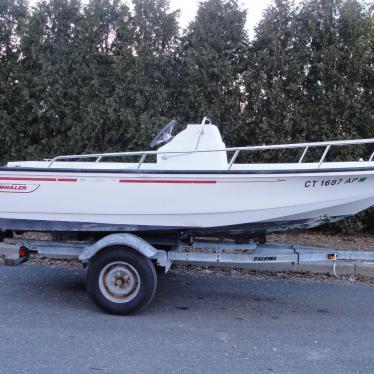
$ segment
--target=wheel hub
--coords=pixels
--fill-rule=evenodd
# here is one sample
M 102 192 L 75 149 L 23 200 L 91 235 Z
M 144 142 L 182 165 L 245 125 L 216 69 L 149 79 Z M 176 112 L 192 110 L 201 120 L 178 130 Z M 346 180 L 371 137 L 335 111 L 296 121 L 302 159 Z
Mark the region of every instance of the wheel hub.
M 138 294 L 141 283 L 139 274 L 133 266 L 123 261 L 116 261 L 105 266 L 100 272 L 99 281 L 100 290 L 107 299 L 119 303 L 125 303 L 130 301 Z

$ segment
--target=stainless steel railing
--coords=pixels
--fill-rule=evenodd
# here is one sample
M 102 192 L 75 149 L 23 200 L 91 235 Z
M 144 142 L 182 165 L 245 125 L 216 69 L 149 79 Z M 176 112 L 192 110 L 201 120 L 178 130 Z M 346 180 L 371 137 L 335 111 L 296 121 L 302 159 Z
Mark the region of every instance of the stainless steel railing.
M 302 154 L 297 163 L 302 163 L 310 148 L 325 147 L 324 151 L 318 163 L 318 167 L 320 167 L 326 158 L 331 148 L 337 146 L 343 146 L 369 144 L 374 144 L 374 138 L 371 139 L 346 140 L 340 141 L 328 141 L 322 142 L 300 143 L 291 144 L 269 145 L 225 148 L 223 149 L 197 150 L 163 151 L 165 152 L 155 151 L 124 152 L 87 154 L 67 155 L 58 156 L 50 160 L 49 167 L 57 161 L 66 160 L 96 158 L 95 162 L 100 162 L 105 157 L 114 157 L 139 156 L 141 157 L 136 168 L 139 169 L 144 162 L 147 156 L 154 155 L 163 155 L 166 157 L 169 155 L 185 154 L 215 152 L 234 152 L 228 164 L 228 169 L 229 171 L 241 152 L 262 151 L 270 150 L 293 149 L 304 149 Z M 367 162 L 373 161 L 374 157 L 374 152 L 373 152 Z

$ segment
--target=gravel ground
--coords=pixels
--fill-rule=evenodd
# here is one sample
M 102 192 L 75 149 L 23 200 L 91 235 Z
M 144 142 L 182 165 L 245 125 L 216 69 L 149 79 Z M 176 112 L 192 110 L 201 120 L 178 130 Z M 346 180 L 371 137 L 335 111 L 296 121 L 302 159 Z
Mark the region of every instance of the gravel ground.
M 280 234 L 272 234 L 267 237 L 267 241 L 277 243 L 300 245 L 322 247 L 329 247 L 338 249 L 374 251 L 374 234 L 367 234 L 359 233 L 356 235 L 327 234 L 323 232 L 315 231 L 303 231 L 299 232 Z M 29 232 L 21 236 L 29 239 L 46 240 L 50 240 L 51 238 L 50 234 L 36 233 Z
M 204 276 L 221 277 L 247 278 L 256 279 L 286 279 L 291 281 L 314 282 L 346 283 L 365 283 L 374 285 L 374 278 L 356 275 L 341 275 L 338 277 L 328 274 L 322 274 L 307 272 L 276 272 L 252 270 L 223 267 L 201 267 L 189 265 L 176 265 L 171 269 L 170 273 L 181 274 L 185 274 L 197 276 L 203 274 Z
M 322 247 L 330 247 L 338 249 L 374 251 L 374 234 L 367 234 L 359 233 L 355 235 L 327 234 L 323 232 L 315 231 L 302 231 L 298 232 L 281 234 L 272 234 L 267 237 L 268 242 L 300 245 Z M 41 240 L 51 240 L 51 234 L 35 233 L 29 232 L 31 233 L 25 233 L 22 237 Z
M 322 247 L 328 247 L 344 250 L 353 250 L 374 251 L 374 235 L 360 233 L 356 235 L 333 235 L 320 232 L 314 232 L 309 231 L 305 232 L 301 232 L 282 234 L 275 234 L 268 236 L 268 242 L 274 242 L 279 243 L 300 245 Z

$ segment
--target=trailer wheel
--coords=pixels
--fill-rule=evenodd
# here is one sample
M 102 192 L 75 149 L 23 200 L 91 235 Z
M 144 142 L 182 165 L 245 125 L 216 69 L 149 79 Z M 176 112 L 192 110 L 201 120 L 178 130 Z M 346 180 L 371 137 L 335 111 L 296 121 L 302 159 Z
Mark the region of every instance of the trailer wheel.
M 106 249 L 97 255 L 89 265 L 87 272 L 86 282 L 87 290 L 92 299 L 100 308 L 109 313 L 123 315 L 130 314 L 147 306 L 153 298 L 157 287 L 157 276 L 152 262 L 146 257 L 128 247 L 115 247 Z

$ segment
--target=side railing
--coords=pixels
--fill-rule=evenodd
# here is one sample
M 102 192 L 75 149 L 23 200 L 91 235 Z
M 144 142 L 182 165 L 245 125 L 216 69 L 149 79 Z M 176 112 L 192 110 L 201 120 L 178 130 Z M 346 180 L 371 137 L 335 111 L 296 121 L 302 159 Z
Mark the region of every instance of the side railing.
M 228 170 L 230 170 L 237 159 L 241 152 L 294 149 L 303 149 L 302 154 L 297 163 L 303 163 L 308 152 L 312 148 L 325 148 L 322 155 L 318 162 L 318 167 L 321 167 L 332 147 L 353 145 L 374 144 L 374 138 L 371 139 L 346 140 L 340 141 L 328 141 L 322 142 L 300 143 L 290 144 L 268 145 L 226 148 L 222 149 L 196 150 L 164 151 L 165 152 L 155 151 L 127 152 L 103 153 L 68 155 L 58 156 L 50 160 L 48 167 L 51 167 L 56 161 L 67 160 L 79 160 L 93 158 L 96 162 L 100 162 L 103 158 L 114 157 L 122 157 L 139 156 L 140 158 L 135 169 L 139 169 L 149 155 L 162 155 L 166 158 L 173 155 L 199 153 L 222 152 L 228 153 L 233 152 L 233 155 L 228 164 Z M 374 161 L 374 150 L 366 161 Z

